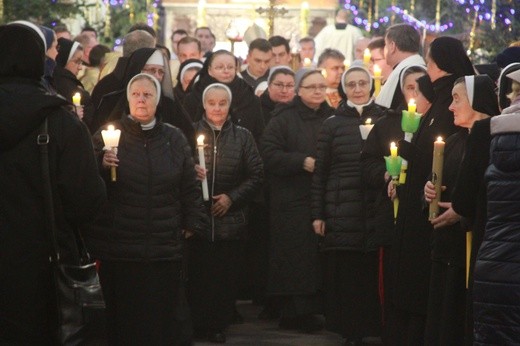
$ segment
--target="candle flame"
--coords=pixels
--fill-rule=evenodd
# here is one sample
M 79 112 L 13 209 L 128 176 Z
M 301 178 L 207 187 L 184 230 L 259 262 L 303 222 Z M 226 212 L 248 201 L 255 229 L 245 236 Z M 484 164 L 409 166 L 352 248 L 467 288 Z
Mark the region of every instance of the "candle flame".
M 440 136 L 438 137 L 437 138 L 437 142 L 442 142 L 443 140 L 444 139 Z
M 381 73 L 381 69 L 376 63 L 373 68 L 375 74 L 376 73 L 378 72 Z
M 301 4 L 302 9 L 309 9 L 309 3 L 306 1 Z
M 391 148 L 396 148 L 396 143 L 395 142 L 391 142 Z
M 371 118 L 367 118 L 365 122 L 365 125 L 370 125 L 372 122 Z
M 370 56 L 371 54 L 369 49 L 367 47 L 364 51 L 364 55 L 366 55 Z
M 108 131 L 114 131 L 115 129 L 114 125 L 108 125 L 107 128 Z
M 304 58 L 304 66 L 307 67 L 311 66 L 312 62 L 310 58 Z
M 202 146 L 204 145 L 204 139 L 205 139 L 204 135 L 199 135 L 197 138 L 197 145 Z
M 325 78 L 327 78 L 327 72 L 324 68 L 321 72 L 322 76 Z
M 410 99 L 409 104 L 410 105 L 415 105 L 416 104 L 415 99 L 411 98 L 413 99 Z

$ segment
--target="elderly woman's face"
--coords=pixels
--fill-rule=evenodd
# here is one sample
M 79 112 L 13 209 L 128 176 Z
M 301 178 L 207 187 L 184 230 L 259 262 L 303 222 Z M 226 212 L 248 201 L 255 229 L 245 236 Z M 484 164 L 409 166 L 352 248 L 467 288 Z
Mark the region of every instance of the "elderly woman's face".
M 325 101 L 327 84 L 325 79 L 321 73 L 312 73 L 301 81 L 299 89 L 298 94 L 301 98 L 302 102 L 311 108 L 316 109 Z
M 154 83 L 147 79 L 138 79 L 132 83 L 130 87 L 129 100 L 130 115 L 137 121 L 142 124 L 147 124 L 154 120 L 156 111 L 156 104 L 157 92 Z
M 209 75 L 216 79 L 219 83 L 228 83 L 232 82 L 236 75 L 236 62 L 235 58 L 227 54 L 220 54 L 214 58 L 209 67 L 208 71 Z
M 83 64 L 82 60 L 83 52 L 82 50 L 76 50 L 71 59 L 66 63 L 65 68 L 71 72 L 77 77 L 78 73 L 82 70 Z
M 448 109 L 453 112 L 454 116 L 454 125 L 466 128 L 471 128 L 473 124 L 476 119 L 475 112 L 470 104 L 466 89 L 465 83 L 459 83 L 454 86 L 452 90 L 452 94 L 453 100 Z
M 207 91 L 205 96 L 204 103 L 204 107 L 206 114 L 207 120 L 211 123 L 216 126 L 222 126 L 226 120 L 228 116 L 230 105 L 230 103 L 228 99 L 229 95 L 224 89 L 214 88 Z
M 369 77 L 366 73 L 362 71 L 358 71 L 354 70 L 349 73 L 345 76 L 345 91 L 348 100 L 357 105 L 362 105 L 368 103 L 370 96 L 370 81 Z

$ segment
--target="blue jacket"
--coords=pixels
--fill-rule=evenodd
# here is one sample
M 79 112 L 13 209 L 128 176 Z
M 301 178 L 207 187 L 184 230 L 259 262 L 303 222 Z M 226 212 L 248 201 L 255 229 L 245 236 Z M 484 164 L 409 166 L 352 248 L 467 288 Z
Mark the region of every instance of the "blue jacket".
M 484 238 L 477 257 L 474 276 L 474 329 L 475 345 L 490 344 L 497 345 L 516 344 L 520 343 L 520 185 L 520 104 L 504 110 L 504 114 L 491 120 L 491 132 L 492 138 L 490 164 L 486 173 L 488 201 L 488 218 Z

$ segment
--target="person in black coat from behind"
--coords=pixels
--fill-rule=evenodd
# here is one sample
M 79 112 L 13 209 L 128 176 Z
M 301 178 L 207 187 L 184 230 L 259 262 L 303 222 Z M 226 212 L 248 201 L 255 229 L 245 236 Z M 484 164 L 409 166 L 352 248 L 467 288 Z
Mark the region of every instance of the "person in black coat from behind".
M 455 80 L 460 77 L 474 74 L 474 69 L 460 41 L 450 37 L 439 37 L 432 42 L 427 59 L 427 71 L 432 81 L 436 96 L 429 111 L 424 114 L 418 129 L 411 142 L 399 140 L 399 154 L 408 161 L 408 169 L 406 183 L 395 189 L 391 181 L 389 185 L 392 199 L 397 195 L 399 199 L 399 207 L 396 226 L 396 236 L 392 245 L 392 291 L 389 297 L 391 305 L 388 318 L 390 345 L 424 344 L 425 320 L 426 316 L 431 263 L 430 256 L 430 241 L 433 229 L 423 208 L 423 188 L 431 171 L 433 144 L 437 137 L 447 138 L 459 129 L 453 124 L 453 114 L 448 108 L 452 101 L 451 91 Z
M 186 110 L 191 117 L 192 121 L 196 122 L 202 119 L 204 111 L 202 96 L 203 92 L 208 85 L 215 83 L 222 83 L 228 86 L 232 92 L 233 96 L 230 112 L 232 122 L 249 130 L 253 135 L 257 144 L 264 128 L 264 123 L 262 115 L 262 110 L 260 102 L 250 86 L 241 78 L 237 76 L 238 60 L 231 52 L 224 50 L 219 50 L 211 54 L 206 60 L 202 69 L 196 77 L 189 89 L 189 93 L 185 98 L 183 104 Z
M 173 99 L 173 89 L 170 76 L 169 66 L 165 58 L 160 49 L 150 48 L 142 48 L 135 51 L 130 57 L 127 63 L 123 83 L 120 89 L 112 92 L 103 96 L 99 105 L 94 115 L 92 130 L 97 130 L 101 126 L 105 125 L 107 121 L 114 121 L 126 116 L 128 113 L 126 93 L 126 86 L 131 78 L 140 73 L 147 73 L 152 75 L 161 82 L 161 98 L 158 106 L 157 115 L 162 122 L 170 124 L 181 129 L 186 137 L 193 150 L 195 147 L 195 143 L 193 126 L 187 113 L 180 107 L 180 103 Z
M 42 133 L 41 126 L 47 118 L 49 139 L 48 147 L 52 190 L 55 208 L 55 217 L 63 264 L 80 265 L 75 235 L 81 227 L 95 219 L 106 200 L 105 186 L 98 174 L 89 132 L 77 116 L 67 110 L 69 102 L 58 96 L 49 94 L 40 81 L 44 75 L 45 45 L 43 35 L 36 25 L 23 21 L 0 26 L 0 43 L 4 50 L 0 57 L 0 316 L 0 345 L 56 345 L 57 315 L 56 294 L 49 259 L 53 252 L 50 242 L 50 228 L 46 226 L 48 220 L 44 200 L 44 185 L 40 160 L 41 153 L 36 138 Z
M 468 135 L 475 122 L 495 115 L 499 112 L 497 99 L 494 89 L 496 84 L 486 75 L 460 77 L 456 80 L 452 91 L 453 101 L 450 106 L 450 110 L 454 112 L 454 124 L 462 128 L 446 140 L 442 184 L 446 188 L 442 191 L 441 200 L 439 206 L 444 209 L 440 215 L 431 221 L 435 229 L 432 239 L 432 249 L 431 254 L 432 264 L 427 316 L 425 341 L 425 345 L 462 345 L 464 341 L 465 301 L 466 289 L 465 285 L 466 261 L 466 230 L 460 221 L 461 217 L 451 209 L 451 198 L 460 168 L 460 163 L 464 153 Z M 428 181 L 425 186 L 425 200 L 429 202 L 436 197 L 434 186 L 432 182 Z
M 94 223 L 85 239 L 94 258 L 101 260 L 99 275 L 106 303 L 108 341 L 110 345 L 179 345 L 182 334 L 176 318 L 181 292 L 181 271 L 184 254 L 185 238 L 207 232 L 208 222 L 204 210 L 191 149 L 180 129 L 161 122 L 156 115 L 161 93 L 160 82 L 150 74 L 140 73 L 131 79 L 127 88 L 129 114 L 111 124 L 122 132 L 116 154 L 113 150 L 105 150 L 101 129 L 92 136 L 98 160 L 99 171 L 108 186 L 108 203 L 104 206 L 102 214 Z M 117 180 L 113 182 L 110 171 L 112 167 L 116 167 Z
M 267 295 L 279 297 L 284 301 L 280 328 L 298 328 L 304 331 L 311 331 L 321 328 L 314 319 L 316 295 L 321 286 L 318 252 L 318 238 L 313 232 L 311 213 L 311 187 L 315 161 L 318 132 L 322 122 L 335 111 L 325 102 L 326 83 L 324 78 L 318 70 L 302 69 L 296 73 L 295 87 L 298 95 L 288 104 L 277 109 L 267 127 L 261 141 L 261 151 L 270 185 L 270 207 L 271 213 L 269 273 Z
M 375 124 L 385 114 L 383 108 L 375 104 L 371 96 L 372 80 L 368 70 L 361 65 L 354 63 L 343 75 L 341 81 L 347 97 L 339 106 L 334 115 L 323 122 L 318 139 L 316 160 L 312 188 L 312 215 L 314 232 L 318 235 L 324 237 L 322 246 L 325 256 L 324 279 L 326 328 L 340 334 L 349 342 L 361 343 L 363 337 L 379 336 L 381 331 L 381 312 L 378 294 L 378 255 L 379 239 L 375 238 L 374 229 L 367 223 L 368 217 L 367 211 L 372 208 L 377 191 L 363 188 L 361 181 L 360 155 L 364 139 L 359 129 L 369 117 Z
M 231 90 L 224 84 L 216 83 L 208 86 L 204 91 L 202 97 L 205 110 L 204 118 L 197 122 L 196 129 L 197 136 L 203 135 L 205 143 L 204 156 L 206 171 L 197 165 L 199 180 L 207 179 L 208 199 L 205 203 L 207 213 L 211 220 L 210 233 L 204 237 L 197 236 L 190 240 L 189 283 L 189 293 L 195 330 L 200 336 L 208 337 L 210 341 L 220 343 L 225 342 L 224 330 L 232 320 L 237 292 L 240 263 L 242 259 L 241 254 L 247 233 L 248 216 L 248 205 L 262 186 L 263 178 L 263 165 L 252 135 L 248 130 L 234 124 L 230 120 L 229 111 L 233 96 Z

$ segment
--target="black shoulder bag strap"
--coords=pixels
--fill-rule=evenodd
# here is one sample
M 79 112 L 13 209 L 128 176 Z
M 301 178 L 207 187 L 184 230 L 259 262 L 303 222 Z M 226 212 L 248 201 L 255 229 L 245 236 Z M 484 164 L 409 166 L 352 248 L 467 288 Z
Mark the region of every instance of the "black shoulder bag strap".
M 40 133 L 37 137 L 37 143 L 40 149 L 40 157 L 44 191 L 44 203 L 46 214 L 47 229 L 50 230 L 51 240 L 53 248 L 53 253 L 50 259 L 59 262 L 60 260 L 60 253 L 57 239 L 57 235 L 52 191 L 50 173 L 50 168 L 48 150 L 49 137 L 48 130 L 48 120 L 46 117 L 40 128 Z

